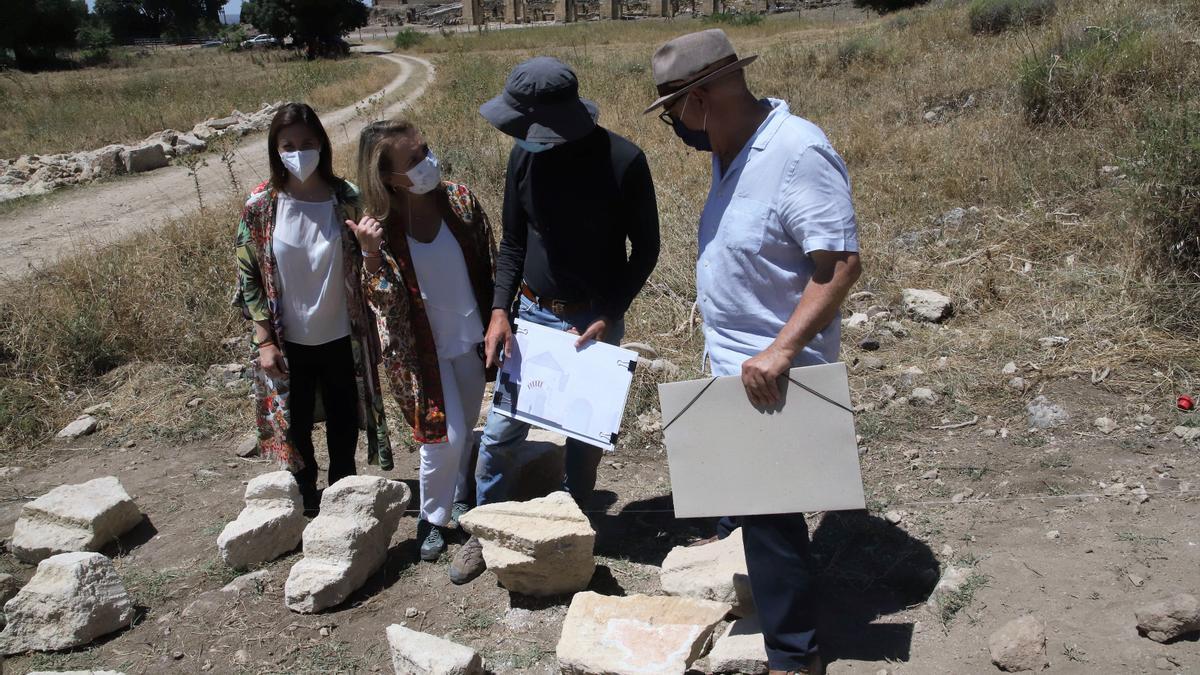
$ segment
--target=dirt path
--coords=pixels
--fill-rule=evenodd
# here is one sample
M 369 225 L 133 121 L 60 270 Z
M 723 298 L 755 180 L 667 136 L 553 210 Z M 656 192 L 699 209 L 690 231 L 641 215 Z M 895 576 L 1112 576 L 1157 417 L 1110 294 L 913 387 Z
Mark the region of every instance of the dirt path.
M 184 166 L 171 166 L 153 172 L 69 190 L 15 211 L 0 219 L 0 278 L 22 275 L 31 267 L 40 267 L 83 248 L 114 241 L 130 233 L 156 225 L 165 220 L 189 214 L 198 210 L 193 180 Z M 384 114 L 392 114 L 416 100 L 433 79 L 434 67 L 424 59 L 389 54 L 380 56 L 399 65 L 398 75 L 383 89 L 349 106 L 322 115 L 322 120 L 334 143 L 339 145 L 353 140 L 367 120 L 361 111 L 379 96 L 386 98 L 407 86 L 416 86 L 387 108 Z M 268 175 L 266 156 L 260 151 L 266 135 L 259 133 L 245 137 L 232 163 L 243 193 Z M 206 166 L 199 171 L 200 190 L 209 200 L 230 193 L 230 183 L 227 170 L 218 157 L 210 155 Z

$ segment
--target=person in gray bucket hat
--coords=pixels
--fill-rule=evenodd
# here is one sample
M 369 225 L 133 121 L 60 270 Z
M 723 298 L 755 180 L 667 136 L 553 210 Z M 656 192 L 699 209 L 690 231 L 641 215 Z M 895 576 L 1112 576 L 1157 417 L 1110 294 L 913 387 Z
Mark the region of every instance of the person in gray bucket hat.
M 789 368 L 839 361 L 840 307 L 861 273 L 856 222 L 847 167 L 818 126 L 793 114 L 784 100 L 756 98 L 748 88 L 744 69 L 755 57 L 739 58 L 724 31 L 714 29 L 681 36 L 661 46 L 651 58 L 658 98 L 645 111 L 663 110 L 659 116 L 689 148 L 712 153 L 712 182 L 699 220 L 696 284 L 708 358 L 713 376 L 740 376 L 751 403 L 768 410 L 779 404 Z M 720 537 L 741 526 L 748 574 L 772 674 L 825 672 L 816 634 L 816 594 L 809 566 L 807 524 L 801 512 L 723 518 L 717 529 Z M 744 513 L 756 513 L 751 503 Z
M 506 172 L 502 233 L 496 264 L 495 291 L 485 344 L 487 366 L 497 365 L 502 354 L 511 355 L 513 314 L 522 320 L 577 334 L 576 348 L 584 348 L 594 340 L 618 344 L 624 332 L 624 315 L 656 265 L 660 246 L 658 213 L 653 182 L 645 155 L 635 144 L 597 124 L 599 110 L 593 102 L 580 98 L 577 76 L 567 65 L 554 58 L 538 57 L 517 65 L 508 78 L 502 93 L 479 108 L 483 117 L 514 140 Z M 488 416 L 480 442 L 476 476 L 478 505 L 510 500 L 522 465 L 532 458 L 523 442 L 530 426 L 492 411 Z M 584 508 L 593 494 L 602 449 L 574 440 L 566 441 L 564 489 Z M 452 582 L 465 584 L 485 569 L 479 540 L 473 537 L 459 549 L 448 570 Z

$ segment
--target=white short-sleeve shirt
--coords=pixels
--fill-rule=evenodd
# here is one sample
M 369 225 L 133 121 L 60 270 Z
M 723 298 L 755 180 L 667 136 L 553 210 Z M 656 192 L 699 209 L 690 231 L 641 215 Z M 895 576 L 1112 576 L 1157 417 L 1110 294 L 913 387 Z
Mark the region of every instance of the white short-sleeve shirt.
M 286 341 L 305 345 L 320 345 L 348 336 L 351 330 L 348 310 L 342 239 L 343 224 L 334 217 L 334 199 L 313 203 L 295 199 L 281 192 L 278 198 L 272 243 L 280 289 L 280 309 Z
M 772 111 L 723 174 L 714 154 L 712 183 L 699 223 L 697 274 L 698 303 L 703 317 L 706 348 L 714 376 L 739 374 L 742 362 L 769 347 L 792 314 L 813 272 L 811 251 L 858 252 L 857 230 L 847 168 L 822 131 L 815 124 L 791 114 L 785 101 L 768 99 Z M 836 316 L 798 355 L 795 366 L 837 362 L 840 352 L 840 316 Z

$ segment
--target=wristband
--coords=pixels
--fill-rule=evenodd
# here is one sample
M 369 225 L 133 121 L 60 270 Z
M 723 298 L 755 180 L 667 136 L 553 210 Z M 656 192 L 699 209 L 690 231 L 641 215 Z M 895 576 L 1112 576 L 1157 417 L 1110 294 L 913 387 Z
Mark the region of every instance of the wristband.
M 363 258 L 381 258 L 381 250 L 378 249 L 373 252 L 369 252 L 363 249 L 361 254 Z

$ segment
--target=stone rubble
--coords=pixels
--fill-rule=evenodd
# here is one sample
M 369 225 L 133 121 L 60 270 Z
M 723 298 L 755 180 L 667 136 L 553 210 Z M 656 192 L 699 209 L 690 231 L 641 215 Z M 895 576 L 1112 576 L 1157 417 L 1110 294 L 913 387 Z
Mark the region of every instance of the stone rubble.
M 235 521 L 228 523 L 216 541 L 222 558 L 229 567 L 239 568 L 270 561 L 296 548 L 308 522 L 303 515 L 303 505 L 296 479 L 289 471 L 278 471 L 256 476 L 248 482 L 244 495 L 246 505 Z
M 1033 615 L 1026 615 L 1010 621 L 990 635 L 988 643 L 992 662 L 1000 669 L 1008 672 L 1039 671 L 1047 666 L 1045 626 L 1041 620 Z
M 57 433 L 56 438 L 62 440 L 72 440 L 77 439 L 83 436 L 89 435 L 97 430 L 99 426 L 99 420 L 90 414 L 85 414 L 80 416 Z
M 308 524 L 303 533 L 304 558 L 292 567 L 285 585 L 285 603 L 289 609 L 301 613 L 314 613 L 341 603 L 383 565 L 387 557 L 391 539 L 401 517 L 411 500 L 411 492 L 405 483 L 375 476 L 355 475 L 341 479 L 325 490 L 322 496 L 319 515 Z
M 244 597 L 263 594 L 272 584 L 273 579 L 270 571 L 264 569 L 240 576 L 221 588 L 200 594 L 182 612 L 183 617 L 209 617 L 222 614 L 230 610 Z
M 386 634 L 390 649 L 392 662 L 396 675 L 475 675 L 484 673 L 482 659 L 476 651 L 468 647 L 431 635 L 394 624 L 386 627 Z
M 1200 631 L 1200 602 L 1193 594 L 1179 593 L 1165 600 L 1137 608 L 1135 614 L 1138 632 L 1156 642 L 1165 643 L 1188 634 Z
M 742 529 L 738 528 L 727 537 L 705 545 L 676 547 L 669 552 L 661 567 L 660 576 L 663 591 L 669 595 L 721 602 L 731 605 L 733 613 L 739 616 L 748 616 L 754 613 L 754 604 L 744 555 Z
M 906 313 L 915 320 L 935 323 L 943 321 L 953 315 L 953 303 L 950 298 L 936 291 L 927 289 L 902 289 L 902 302 Z
M 536 596 L 550 596 L 579 591 L 587 587 L 595 568 L 593 551 L 595 533 L 588 520 L 568 493 L 559 491 L 546 497 L 523 502 L 506 502 L 486 505 L 475 508 L 460 519 L 460 526 L 481 540 L 483 556 L 488 568 L 504 588 L 512 592 Z
M 266 130 L 283 101 L 264 105 L 256 113 L 235 112 L 229 117 L 198 123 L 190 132 L 182 133 L 168 129 L 151 135 L 141 141 L 126 145 L 114 144 L 93 150 L 47 155 L 23 155 L 14 159 L 0 159 L 0 202 L 23 197 L 45 194 L 68 185 L 84 184 L 105 177 L 153 170 L 167 166 L 171 158 L 204 151 L 213 139 L 230 133 L 240 137 L 252 132 Z
M 0 628 L 3 628 L 6 622 L 3 610 L 4 603 L 16 595 L 20 589 L 20 580 L 16 577 L 10 574 L 0 574 Z
M 19 593 L 5 604 L 5 611 L 8 623 L 0 637 L 0 653 L 11 654 L 34 650 L 43 651 L 67 649 L 89 643 L 99 637 L 129 626 L 135 615 L 133 603 L 109 559 L 102 554 L 89 552 L 73 552 L 54 555 L 40 562 L 33 577 Z
M 568 675 L 677 675 L 689 669 L 700 656 L 710 639 L 713 631 L 731 608 L 728 604 L 680 597 L 635 595 L 622 597 L 604 596 L 586 590 L 575 595 L 568 610 L 556 651 L 561 673 Z
M 1066 410 L 1059 406 L 1050 402 L 1045 396 L 1038 396 L 1026 406 L 1029 426 L 1033 428 L 1045 429 L 1060 426 L 1070 419 L 1070 415 Z
M 739 673 L 747 675 L 760 675 L 769 672 L 764 640 L 756 618 L 750 617 L 736 620 L 728 626 L 720 638 L 715 641 L 712 649 L 702 662 L 702 670 L 711 673 Z
M 971 570 L 967 568 L 962 568 L 951 565 L 946 565 L 940 577 L 925 604 L 927 609 L 936 616 L 940 615 L 942 605 L 947 597 L 958 592 L 971 576 Z
M 109 476 L 94 479 L 85 483 L 57 487 L 22 507 L 21 515 L 15 525 L 9 547 L 19 560 L 29 563 L 35 563 L 58 553 L 98 550 L 135 527 L 142 521 L 143 515 L 116 477 Z

